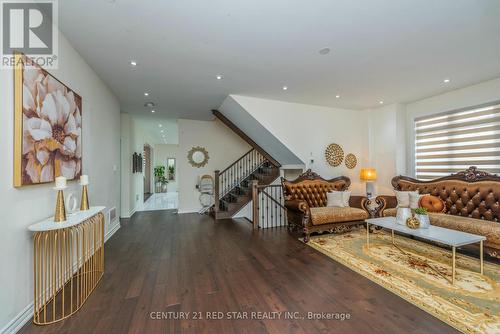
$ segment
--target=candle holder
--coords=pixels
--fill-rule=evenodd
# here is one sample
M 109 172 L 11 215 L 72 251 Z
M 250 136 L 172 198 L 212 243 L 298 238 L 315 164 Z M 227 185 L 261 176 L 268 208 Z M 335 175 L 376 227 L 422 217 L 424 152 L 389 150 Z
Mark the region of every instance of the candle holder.
M 55 212 L 54 217 L 54 221 L 57 222 L 62 222 L 66 220 L 66 212 L 64 198 L 63 190 L 59 189 L 57 189 L 57 195 Z
M 89 210 L 90 204 L 89 206 L 88 191 L 88 187 L 87 185 L 83 185 L 82 190 L 81 201 L 80 210 L 82 211 Z

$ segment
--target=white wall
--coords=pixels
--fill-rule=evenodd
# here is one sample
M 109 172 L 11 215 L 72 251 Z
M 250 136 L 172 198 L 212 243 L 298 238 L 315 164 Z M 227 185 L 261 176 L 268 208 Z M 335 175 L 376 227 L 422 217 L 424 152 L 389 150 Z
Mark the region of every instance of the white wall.
M 218 109 L 225 117 L 229 118 L 231 122 L 237 126 L 242 132 L 246 134 L 258 145 L 264 148 L 266 152 L 282 165 L 295 165 L 304 166 L 304 162 L 283 143 L 270 131 L 257 120 L 240 104 L 230 95 L 223 102 Z
M 131 143 L 132 133 L 131 118 L 129 114 L 122 113 L 120 116 L 121 126 L 120 144 L 121 146 L 121 189 L 120 200 L 121 204 L 120 217 L 130 217 L 133 209 L 133 201 L 131 201 L 132 196 L 131 194 L 132 188 L 131 184 L 132 180 L 132 160 Z
M 178 167 L 177 169 L 178 159 L 179 145 L 167 144 L 156 144 L 154 147 L 155 156 L 154 161 L 154 167 L 159 166 L 165 166 L 166 170 L 166 173 L 168 173 L 167 164 L 167 159 L 172 158 L 176 158 L 175 179 L 176 180 L 168 182 L 167 189 L 168 192 L 177 192 L 178 190 L 177 179 L 178 181 Z
M 208 174 L 213 176 L 215 170 L 223 170 L 252 148 L 231 130 L 218 120 L 212 121 L 202 121 L 178 119 L 179 133 L 179 149 L 177 165 L 178 169 L 179 213 L 196 212 L 201 208 L 199 201 L 199 193 L 196 187 L 198 180 L 201 175 Z M 210 158 L 207 165 L 201 168 L 197 168 L 190 165 L 187 158 L 188 151 L 195 146 L 200 146 L 205 148 L 208 152 Z
M 356 194 L 365 194 L 365 186 L 359 181 L 359 169 L 368 165 L 368 123 L 365 111 L 359 111 L 324 107 L 234 95 L 230 95 L 258 121 L 273 134 L 310 168 L 325 178 L 331 178 L 342 175 L 349 177 L 351 181 L 351 190 Z M 333 142 L 342 146 L 345 154 L 352 153 L 358 157 L 358 165 L 353 169 L 349 169 L 343 164 L 337 167 L 330 166 L 326 161 L 324 154 L 326 147 Z M 314 163 L 309 162 L 312 157 Z
M 144 169 L 142 173 L 132 173 L 132 156 L 134 152 L 138 154 L 143 154 L 144 145 L 149 145 L 151 148 L 151 161 L 154 161 L 155 157 L 154 146 L 155 140 L 149 132 L 139 125 L 137 120 L 129 114 L 123 113 L 121 116 L 122 129 L 121 130 L 121 157 L 122 171 L 121 175 L 122 185 L 122 191 L 121 195 L 122 209 L 119 216 L 125 218 L 131 217 L 138 207 L 144 203 Z M 154 190 L 153 163 L 151 166 L 151 189 Z
M 414 122 L 415 118 L 434 114 L 493 102 L 500 101 L 500 78 L 484 82 L 471 86 L 417 101 L 406 105 L 407 153 L 408 175 L 415 176 L 414 159 Z
M 2 217 L 0 239 L 1 250 L 0 291 L 0 329 L 6 325 L 33 301 L 33 284 L 32 234 L 26 230 L 28 226 L 53 214 L 55 203 L 55 194 L 51 185 L 29 186 L 17 189 L 12 186 L 13 174 L 13 121 L 14 109 L 13 74 L 12 70 L 0 70 L 2 86 L 0 93 L 0 137 L 0 171 L 0 202 Z M 92 205 L 104 205 L 108 208 L 115 207 L 120 211 L 120 110 L 118 101 L 113 94 L 72 47 L 60 33 L 59 48 L 59 69 L 48 71 L 82 96 L 83 138 L 83 173 L 90 177 L 89 196 Z M 65 194 L 74 193 L 79 198 L 81 189 L 76 182 L 70 182 Z M 106 222 L 106 233 L 115 227 Z
M 378 108 L 366 110 L 366 116 L 368 120 L 369 130 L 369 135 L 368 139 L 369 147 L 369 165 L 377 170 L 377 179 L 375 182 L 375 195 L 389 195 L 393 194 L 393 188 L 390 182 L 395 175 L 406 174 L 406 147 L 405 140 L 406 136 L 405 125 L 405 110 L 403 105 L 398 104 L 394 104 Z
M 393 192 L 390 180 L 397 175 L 405 175 L 414 176 L 414 122 L 415 118 L 497 101 L 500 101 L 500 78 L 435 96 L 410 103 L 405 105 L 395 104 L 365 111 L 369 122 L 369 148 L 370 164 L 377 169 L 378 177 L 376 184 L 376 193 L 381 194 L 392 194 Z

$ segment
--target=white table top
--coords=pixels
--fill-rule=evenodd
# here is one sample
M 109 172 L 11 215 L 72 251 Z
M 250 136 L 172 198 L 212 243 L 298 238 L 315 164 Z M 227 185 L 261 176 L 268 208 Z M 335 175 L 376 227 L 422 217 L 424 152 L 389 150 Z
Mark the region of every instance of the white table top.
M 402 224 L 398 224 L 395 217 L 385 217 L 381 218 L 367 219 L 366 222 L 370 224 L 393 230 L 425 239 L 432 241 L 439 242 L 451 246 L 457 247 L 486 240 L 486 237 L 482 236 L 450 229 L 440 227 L 432 225 L 425 229 L 424 228 L 412 229 Z
M 51 217 L 45 220 L 32 225 L 28 227 L 29 230 L 34 232 L 47 231 L 62 229 L 74 226 L 79 224 L 90 218 L 100 212 L 104 211 L 106 207 L 102 206 L 97 206 L 93 207 L 90 207 L 90 209 L 85 211 L 78 211 L 71 214 L 67 214 L 67 220 L 62 222 L 54 222 L 54 217 Z

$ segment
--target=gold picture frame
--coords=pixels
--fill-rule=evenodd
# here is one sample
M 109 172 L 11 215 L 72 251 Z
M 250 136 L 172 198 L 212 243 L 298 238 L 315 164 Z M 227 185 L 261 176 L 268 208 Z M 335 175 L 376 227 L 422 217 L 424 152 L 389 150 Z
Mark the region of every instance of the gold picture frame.
M 22 53 L 17 53 L 13 56 L 15 60 L 14 69 L 14 157 L 13 186 L 17 188 L 28 185 L 34 185 L 54 182 L 56 177 L 63 175 L 69 180 L 78 179 L 82 173 L 82 97 L 77 93 Z
M 207 151 L 204 147 L 196 146 L 189 151 L 187 156 L 188 160 L 189 163 L 194 167 L 199 168 L 203 167 L 207 164 L 209 159 L 209 155 Z

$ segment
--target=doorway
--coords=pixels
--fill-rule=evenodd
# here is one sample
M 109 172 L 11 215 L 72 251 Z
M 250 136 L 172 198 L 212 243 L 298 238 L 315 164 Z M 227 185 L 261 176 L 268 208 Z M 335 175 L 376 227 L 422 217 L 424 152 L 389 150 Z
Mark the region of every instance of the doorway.
M 146 202 L 152 194 L 151 187 L 151 149 L 149 145 L 144 145 L 143 153 L 144 159 L 143 158 L 144 170 L 144 202 Z
M 179 149 L 177 144 L 156 144 L 151 147 L 151 158 L 150 158 L 152 170 L 151 175 L 151 195 L 137 211 L 166 210 L 176 210 L 178 207 L 178 190 L 177 186 L 178 182 L 178 153 Z

